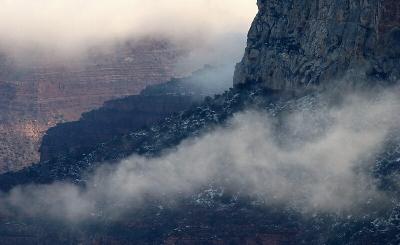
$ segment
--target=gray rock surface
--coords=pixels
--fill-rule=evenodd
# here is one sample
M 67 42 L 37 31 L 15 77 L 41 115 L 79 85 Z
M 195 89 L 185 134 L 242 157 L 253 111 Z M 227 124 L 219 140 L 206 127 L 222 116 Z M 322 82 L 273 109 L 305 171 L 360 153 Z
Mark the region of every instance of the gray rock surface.
M 236 85 L 248 82 L 258 82 L 269 88 L 276 89 L 292 89 L 334 86 L 338 85 L 335 81 L 342 81 L 346 84 L 361 80 L 374 82 L 378 81 L 388 83 L 396 82 L 400 77 L 400 1 L 396 0 L 258 0 L 259 11 L 248 34 L 248 43 L 243 60 L 236 67 L 234 82 Z

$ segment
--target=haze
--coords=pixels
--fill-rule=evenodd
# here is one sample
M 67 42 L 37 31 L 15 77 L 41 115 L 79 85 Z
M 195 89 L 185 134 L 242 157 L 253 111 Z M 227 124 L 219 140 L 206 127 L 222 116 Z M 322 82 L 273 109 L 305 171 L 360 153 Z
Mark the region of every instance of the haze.
M 156 0 L 152 1 L 144 0 L 0 0 L 0 30 L 1 34 L 0 43 L 2 50 L 12 54 L 22 55 L 29 50 L 50 50 L 59 54 L 65 55 L 73 53 L 78 53 L 89 46 L 128 39 L 146 37 L 162 37 L 177 41 L 183 41 L 194 46 L 203 45 L 209 43 L 221 43 L 221 39 L 232 33 L 245 34 L 257 10 L 255 0 Z

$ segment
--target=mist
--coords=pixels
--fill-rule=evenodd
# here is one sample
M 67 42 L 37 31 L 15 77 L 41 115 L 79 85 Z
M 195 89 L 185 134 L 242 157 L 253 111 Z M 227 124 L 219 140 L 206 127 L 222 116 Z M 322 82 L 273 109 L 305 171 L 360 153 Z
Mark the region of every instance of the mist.
M 385 92 L 378 96 L 349 95 L 343 102 L 333 106 L 328 103 L 319 103 L 315 106 L 297 101 L 299 106 L 279 120 L 262 110 L 249 109 L 236 114 L 226 124 L 197 137 L 186 140 L 177 147 L 164 152 L 161 156 L 151 158 L 134 155 L 115 165 L 103 164 L 89 179 L 87 187 L 82 188 L 66 183 L 58 183 L 47 185 L 18 186 L 8 193 L 0 194 L 0 212 L 4 215 L 13 215 L 54 219 L 70 222 L 78 222 L 87 220 L 93 217 L 108 216 L 117 217 L 134 208 L 146 205 L 150 197 L 155 200 L 169 199 L 173 200 L 180 196 L 194 195 L 211 184 L 215 186 L 223 186 L 225 192 L 240 195 L 240 193 L 261 201 L 265 206 L 278 204 L 284 207 L 289 207 L 304 213 L 316 212 L 342 214 L 360 211 L 361 207 L 372 201 L 379 206 L 387 197 L 378 189 L 372 176 L 365 170 L 374 165 L 376 154 L 383 150 L 386 139 L 398 130 L 400 102 L 396 93 Z
M 203 54 L 202 65 L 211 61 L 223 53 L 218 51 L 224 49 L 225 54 L 242 52 L 244 45 L 243 40 L 257 9 L 255 0 L 158 0 L 155 1 L 141 0 L 42 0 L 35 1 L 26 0 L 0 0 L 0 49 L 8 55 L 22 61 L 37 53 L 44 53 L 51 57 L 66 58 L 75 58 L 93 46 L 110 46 L 114 43 L 151 37 L 169 40 L 178 46 L 188 48 L 196 54 Z M 233 49 L 226 49 L 226 44 L 233 43 L 225 38 L 229 36 L 238 34 L 241 36 L 240 43 L 236 42 Z M 205 54 L 213 54 L 211 58 L 205 58 Z

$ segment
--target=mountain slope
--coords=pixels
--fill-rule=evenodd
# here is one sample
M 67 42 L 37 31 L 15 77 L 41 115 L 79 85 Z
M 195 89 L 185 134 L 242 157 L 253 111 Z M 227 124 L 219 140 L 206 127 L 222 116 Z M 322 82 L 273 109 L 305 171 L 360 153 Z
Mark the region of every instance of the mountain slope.
M 316 214 L 310 219 L 306 218 L 295 209 L 289 208 L 264 206 L 263 202 L 257 202 L 250 196 L 240 194 L 235 198 L 236 194 L 217 184 L 209 183 L 192 194 L 182 195 L 171 203 L 167 200 L 150 198 L 146 203 L 146 207 L 134 209 L 119 220 L 103 217 L 93 224 L 83 227 L 81 231 L 70 230 L 76 239 L 87 241 L 96 237 L 100 243 L 115 242 L 119 244 L 128 244 L 134 242 L 138 244 L 158 243 L 187 244 L 217 243 L 218 242 L 240 244 L 244 242 L 276 242 L 280 244 L 362 244 L 367 241 L 371 244 L 397 244 L 399 228 L 398 223 L 399 202 L 395 201 L 385 212 L 372 211 L 364 214 L 362 218 L 355 216 L 351 218 L 322 213 Z M 219 125 L 223 125 L 233 114 L 249 107 L 264 111 L 269 115 L 277 118 L 277 122 L 290 111 L 305 110 L 317 110 L 326 103 L 324 97 L 319 93 L 296 94 L 267 90 L 254 86 L 233 89 L 188 110 L 168 118 L 162 122 L 149 128 L 135 131 L 101 145 L 81 160 L 66 157 L 55 162 L 46 162 L 21 172 L 4 175 L 0 178 L 2 188 L 8 188 L 16 184 L 41 183 L 49 183 L 62 180 L 68 180 L 84 186 L 88 179 L 84 172 L 92 170 L 102 162 L 116 163 L 134 153 L 155 157 L 160 155 L 167 148 L 174 148 L 187 137 L 200 136 Z M 390 177 L 399 173 L 398 162 L 400 156 L 398 138 L 386 146 L 391 150 L 384 151 L 377 158 L 372 174 L 376 175 L 376 180 L 382 182 L 382 188 L 396 195 L 398 190 L 390 181 Z M 54 233 L 42 232 L 40 239 L 49 240 L 54 235 L 65 237 L 65 233 L 55 230 Z M 19 221 L 28 226 L 37 221 Z M 95 227 L 108 227 L 100 231 Z M 390 184 L 396 189 L 390 189 Z

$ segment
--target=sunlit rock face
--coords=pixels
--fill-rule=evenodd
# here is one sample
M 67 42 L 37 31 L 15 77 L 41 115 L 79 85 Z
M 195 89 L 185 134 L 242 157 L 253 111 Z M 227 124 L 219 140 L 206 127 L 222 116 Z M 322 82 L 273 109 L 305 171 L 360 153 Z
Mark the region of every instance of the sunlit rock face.
M 93 48 L 86 57 L 78 62 L 53 62 L 44 58 L 33 65 L 20 64 L 5 56 L 0 55 L 0 172 L 17 170 L 30 165 L 39 160 L 39 146 L 43 135 L 46 130 L 60 122 L 79 120 L 82 113 L 100 107 L 105 101 L 130 95 L 137 94 L 148 85 L 161 83 L 173 77 L 179 76 L 175 70 L 176 62 L 185 54 L 185 50 L 177 48 L 169 42 L 156 40 L 146 40 L 141 42 L 128 42 L 109 49 Z
M 382 81 L 393 82 L 399 80 L 400 64 L 399 60 L 400 48 L 400 2 L 395 0 L 323 0 L 319 1 L 307 0 L 282 1 L 278 0 L 258 0 L 259 11 L 248 34 L 248 42 L 244 58 L 237 66 L 235 74 L 235 84 L 250 82 L 258 82 L 269 88 L 278 89 L 294 89 L 333 86 L 337 85 L 333 80 L 339 80 L 349 73 L 353 76 L 344 83 L 351 83 L 361 78 L 373 81 Z

